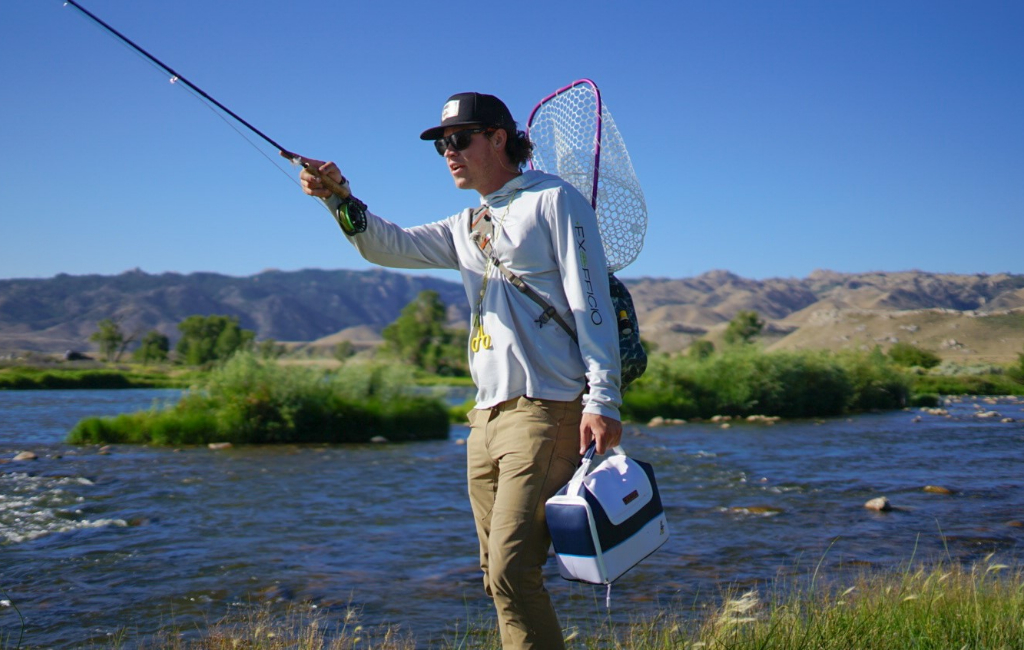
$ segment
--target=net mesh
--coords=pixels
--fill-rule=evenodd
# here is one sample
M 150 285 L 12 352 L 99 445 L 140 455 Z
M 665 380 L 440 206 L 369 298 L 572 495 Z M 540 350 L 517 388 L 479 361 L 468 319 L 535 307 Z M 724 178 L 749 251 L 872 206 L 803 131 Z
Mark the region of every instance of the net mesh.
M 610 273 L 616 272 L 634 261 L 642 248 L 647 225 L 647 211 L 644 196 L 624 143 L 606 104 L 601 101 L 601 144 L 599 158 L 596 150 L 599 96 L 596 87 L 589 82 L 580 81 L 545 100 L 536 108 L 528 125 L 529 136 L 534 144 L 532 168 L 558 175 L 578 189 L 588 200 L 592 199 L 595 172 L 598 179 L 595 209 Z

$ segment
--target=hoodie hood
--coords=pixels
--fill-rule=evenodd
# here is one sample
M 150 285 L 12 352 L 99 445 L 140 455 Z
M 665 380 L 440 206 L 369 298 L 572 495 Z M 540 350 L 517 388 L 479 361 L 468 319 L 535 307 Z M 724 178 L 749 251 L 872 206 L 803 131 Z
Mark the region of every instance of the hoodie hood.
M 487 195 L 481 197 L 481 204 L 490 206 L 505 200 L 517 192 L 533 187 L 542 183 L 553 181 L 557 181 L 558 177 L 547 173 L 535 170 L 527 170 L 511 180 L 499 189 Z

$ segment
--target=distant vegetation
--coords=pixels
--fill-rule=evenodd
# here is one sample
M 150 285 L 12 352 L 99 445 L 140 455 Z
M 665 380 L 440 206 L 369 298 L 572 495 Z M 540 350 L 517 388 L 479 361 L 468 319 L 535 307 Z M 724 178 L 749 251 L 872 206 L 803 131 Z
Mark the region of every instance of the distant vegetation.
M 0 390 L 63 389 L 113 389 L 136 388 L 181 388 L 188 385 L 193 375 L 189 373 L 173 373 L 166 369 L 149 371 L 141 370 L 106 369 L 101 368 L 89 369 L 48 368 L 13 366 L 0 369 Z
M 905 367 L 918 367 L 928 369 L 941 365 L 942 360 L 938 355 L 932 352 L 905 342 L 897 342 L 888 350 L 888 356 L 898 365 Z
M 786 417 L 821 417 L 868 410 L 899 408 L 908 405 L 911 393 L 911 377 L 881 353 L 781 352 L 765 352 L 753 345 L 734 345 L 716 353 L 651 357 L 646 373 L 624 395 L 623 414 L 634 420 L 646 420 L 655 416 L 679 418 L 707 418 L 717 415 L 746 416 L 753 414 Z
M 381 332 L 385 342 L 381 352 L 386 356 L 402 361 L 431 374 L 446 376 L 467 376 L 469 371 L 465 344 L 467 333 L 463 330 L 456 330 L 446 327 L 446 307 L 436 291 L 428 290 L 422 292 L 402 310 L 401 315 Z M 335 353 L 339 356 L 345 353 Z
M 327 373 L 307 368 L 288 367 L 243 351 L 209 373 L 203 382 L 192 388 L 175 405 L 107 418 L 87 418 L 78 423 L 68 436 L 69 443 L 143 443 L 174 445 L 225 442 L 250 444 L 367 442 L 377 435 L 392 441 L 447 438 L 449 413 L 440 400 L 410 394 L 415 381 L 411 369 L 402 364 L 348 363 L 340 371 Z

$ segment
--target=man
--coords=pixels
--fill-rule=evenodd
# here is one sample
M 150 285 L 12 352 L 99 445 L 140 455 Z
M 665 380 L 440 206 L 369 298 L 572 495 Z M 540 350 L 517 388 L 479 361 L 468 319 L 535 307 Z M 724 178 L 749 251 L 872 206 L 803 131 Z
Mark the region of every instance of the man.
M 325 199 L 348 237 L 365 259 L 384 266 L 404 268 L 448 268 L 460 270 L 473 315 L 469 352 L 471 373 L 478 389 L 467 446 L 469 494 L 476 522 L 485 587 L 496 605 L 503 647 L 554 650 L 565 647 L 560 627 L 541 576 L 550 540 L 544 517 L 544 503 L 571 478 L 585 449 L 593 441 L 599 454 L 618 444 L 621 439 L 618 332 L 609 294 L 607 269 L 595 215 L 588 201 L 569 184 L 545 172 L 521 171 L 533 148 L 502 101 L 492 95 L 464 93 L 453 95 L 443 107 L 441 124 L 422 133 L 421 140 L 432 140 L 445 161 L 457 187 L 478 191 L 481 205 L 435 223 L 405 229 L 361 210 L 353 221 L 344 203 L 323 186 L 322 175 L 340 183 L 342 176 L 335 164 L 316 161 L 300 176 L 305 193 Z M 577 331 L 578 344 L 554 321 L 541 318 L 542 308 L 513 285 L 480 248 L 470 225 L 484 208 L 493 228 L 493 252 L 504 266 L 540 294 Z

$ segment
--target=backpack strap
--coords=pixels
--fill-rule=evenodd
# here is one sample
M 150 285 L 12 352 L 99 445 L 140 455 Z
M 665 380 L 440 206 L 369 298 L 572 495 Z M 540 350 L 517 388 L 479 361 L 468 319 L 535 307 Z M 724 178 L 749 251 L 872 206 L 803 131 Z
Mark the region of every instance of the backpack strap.
M 494 234 L 494 224 L 487 206 L 481 206 L 473 211 L 470 221 L 471 238 L 485 255 L 501 272 L 511 284 L 542 308 L 542 315 L 536 319 L 540 327 L 552 319 L 567 333 L 574 342 L 578 344 L 578 337 L 573 329 L 543 297 L 518 276 L 508 269 L 500 260 L 494 252 L 492 242 Z

